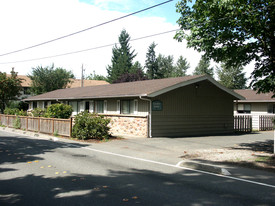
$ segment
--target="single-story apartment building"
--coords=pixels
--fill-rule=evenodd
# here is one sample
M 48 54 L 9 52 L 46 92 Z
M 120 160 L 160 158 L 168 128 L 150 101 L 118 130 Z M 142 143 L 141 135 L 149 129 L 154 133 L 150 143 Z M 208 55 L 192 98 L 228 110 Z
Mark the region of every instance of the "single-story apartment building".
M 260 120 L 261 116 L 267 116 L 274 117 L 275 119 L 275 98 L 271 98 L 274 94 L 270 92 L 271 93 L 257 93 L 257 91 L 250 89 L 241 89 L 239 90 L 233 90 L 237 93 L 245 98 L 246 99 L 240 100 L 235 100 L 234 107 L 234 115 L 248 115 L 252 116 L 252 128 L 255 130 L 260 130 Z
M 36 107 L 43 108 L 50 103 L 60 102 L 68 104 L 73 107 L 73 115 L 86 110 L 104 115 L 111 118 L 111 132 L 115 135 L 132 135 L 146 137 L 169 137 L 207 135 L 230 133 L 234 132 L 233 106 L 234 100 L 240 100 L 244 99 L 242 96 L 228 89 L 220 84 L 208 75 L 198 75 L 173 78 L 140 81 L 87 87 L 62 89 L 31 97 L 25 100 L 29 105 L 30 110 Z

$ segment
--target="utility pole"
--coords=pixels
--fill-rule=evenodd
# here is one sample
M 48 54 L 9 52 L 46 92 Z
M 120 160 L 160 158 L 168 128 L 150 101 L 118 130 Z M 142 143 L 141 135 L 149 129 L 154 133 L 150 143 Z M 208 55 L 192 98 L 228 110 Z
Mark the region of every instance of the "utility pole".
M 83 63 L 82 65 L 81 78 L 81 87 L 84 87 L 84 73 L 85 69 L 83 67 Z

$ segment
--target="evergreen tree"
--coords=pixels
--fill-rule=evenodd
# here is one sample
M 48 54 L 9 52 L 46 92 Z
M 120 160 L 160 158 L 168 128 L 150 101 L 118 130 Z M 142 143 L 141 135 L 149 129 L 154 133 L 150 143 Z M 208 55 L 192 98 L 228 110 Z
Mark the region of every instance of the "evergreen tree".
M 159 72 L 157 76 L 158 79 L 163 78 L 165 78 L 174 77 L 175 69 L 175 68 L 173 64 L 174 59 L 172 55 L 168 55 L 167 57 L 163 55 L 159 54 L 158 58 L 157 59 L 159 70 Z
M 149 79 L 156 79 L 158 76 L 159 69 L 158 65 L 157 56 L 156 58 L 155 47 L 157 46 L 154 41 L 149 47 L 147 52 L 146 55 L 146 59 L 145 66 L 147 69 L 147 75 Z
M 229 67 L 222 63 L 221 68 L 217 68 L 217 72 L 219 80 L 220 83 L 226 87 L 230 89 L 244 89 L 246 88 L 246 84 L 247 78 L 246 79 L 245 74 L 243 71 L 243 67 L 239 66 L 240 67 Z
M 130 37 L 128 33 L 127 33 L 125 29 L 123 29 L 119 37 L 119 46 L 115 45 L 115 46 L 112 50 L 113 54 L 111 62 L 111 65 L 107 65 L 108 81 L 111 83 L 115 81 L 123 74 L 127 73 L 131 73 L 131 71 L 133 64 L 133 59 L 135 58 L 136 54 L 135 55 L 135 50 L 131 51 L 131 47 L 129 43 L 130 39 Z
M 190 64 L 186 61 L 188 60 L 182 56 L 180 56 L 176 64 L 174 74 L 175 77 L 186 76 L 186 73 L 189 68 L 190 68 Z
M 204 56 L 200 59 L 199 63 L 195 69 L 193 73 L 193 75 L 200 75 L 207 74 L 213 77 L 214 73 L 214 71 L 213 67 L 210 67 L 210 60 L 209 60 L 205 57 Z

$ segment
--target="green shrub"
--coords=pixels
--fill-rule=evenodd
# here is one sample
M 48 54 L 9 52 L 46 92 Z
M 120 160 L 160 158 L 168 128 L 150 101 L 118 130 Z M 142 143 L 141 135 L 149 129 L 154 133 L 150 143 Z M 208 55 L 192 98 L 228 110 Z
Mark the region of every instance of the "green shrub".
M 46 111 L 45 109 L 39 108 L 35 108 L 32 112 L 33 116 L 36 117 L 45 117 Z
M 21 127 L 21 122 L 19 117 L 17 115 L 14 121 L 13 119 L 13 127 L 17 129 L 20 129 Z
M 86 139 L 90 138 L 99 139 L 108 139 L 110 135 L 109 132 L 110 128 L 108 126 L 109 122 L 110 124 L 110 119 L 107 119 L 102 116 L 96 114 L 92 114 L 87 111 L 78 114 L 75 118 L 75 123 L 72 130 L 72 136 L 77 138 L 80 139 Z
M 19 110 L 18 108 L 5 108 L 4 113 L 4 114 L 9 115 L 14 115 L 18 114 Z
M 9 115 L 16 115 L 23 116 L 27 116 L 27 112 L 22 110 L 20 110 L 17 108 L 7 108 L 4 110 L 4 114 Z
M 73 110 L 71 106 L 70 105 L 62 104 L 53 104 L 47 107 L 46 116 L 50 118 L 56 118 L 67 119 L 71 117 Z

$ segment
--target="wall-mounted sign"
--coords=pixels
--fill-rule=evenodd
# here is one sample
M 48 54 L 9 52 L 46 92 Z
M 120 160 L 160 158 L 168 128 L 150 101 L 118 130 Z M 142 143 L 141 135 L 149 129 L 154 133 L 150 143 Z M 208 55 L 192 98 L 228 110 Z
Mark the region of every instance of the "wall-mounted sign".
M 163 105 L 162 101 L 156 100 L 152 102 L 152 111 L 162 111 L 163 109 Z

